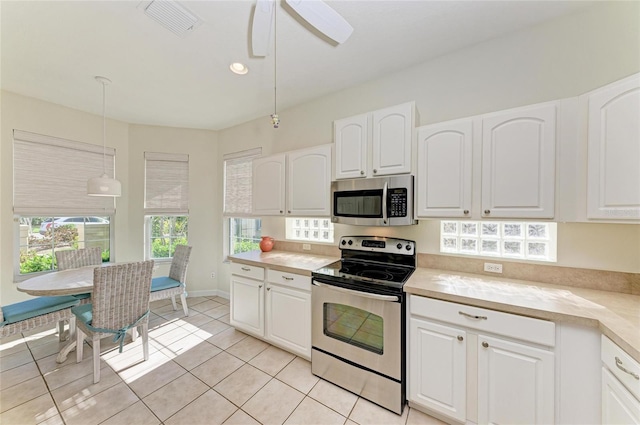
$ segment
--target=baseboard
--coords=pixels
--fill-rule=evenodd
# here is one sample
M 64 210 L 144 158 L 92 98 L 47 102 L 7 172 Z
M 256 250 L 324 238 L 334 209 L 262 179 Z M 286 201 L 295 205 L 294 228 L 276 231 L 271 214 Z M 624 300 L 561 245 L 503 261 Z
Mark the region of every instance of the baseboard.
M 188 291 L 188 297 L 193 297 L 216 296 L 227 299 L 227 300 L 231 298 L 228 292 L 217 290 L 200 290 L 198 291 Z

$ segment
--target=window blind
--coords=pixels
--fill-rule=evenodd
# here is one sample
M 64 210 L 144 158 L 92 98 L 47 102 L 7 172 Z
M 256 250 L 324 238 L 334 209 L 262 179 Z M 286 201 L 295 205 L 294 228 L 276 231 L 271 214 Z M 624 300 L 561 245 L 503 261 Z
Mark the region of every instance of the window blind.
M 14 215 L 57 215 L 61 216 L 78 215 L 112 215 L 115 211 L 115 198 L 87 196 L 87 181 L 92 177 L 97 177 L 103 174 L 103 147 L 14 129 L 13 134 L 13 205 Z M 107 147 L 105 151 L 105 167 L 107 176 L 114 177 L 115 159 L 115 149 Z
M 145 215 L 188 215 L 189 211 L 189 156 L 185 154 L 174 154 L 145 152 L 145 192 L 144 211 Z
M 250 215 L 252 210 L 252 160 L 262 154 L 262 148 L 253 149 L 224 155 L 224 216 L 242 217 Z

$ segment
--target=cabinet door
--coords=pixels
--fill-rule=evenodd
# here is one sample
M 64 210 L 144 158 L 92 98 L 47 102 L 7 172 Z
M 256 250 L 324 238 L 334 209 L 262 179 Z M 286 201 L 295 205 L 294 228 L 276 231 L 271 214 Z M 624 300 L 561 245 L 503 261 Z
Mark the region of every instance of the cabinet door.
M 588 134 L 588 167 L 587 218 L 610 219 L 640 219 L 640 74 L 615 83 L 594 92 L 588 96 L 589 113 Z
M 331 156 L 331 145 L 324 145 L 317 147 L 288 153 L 287 170 L 287 214 L 295 216 L 312 216 L 317 217 L 330 216 Z
M 254 160 L 252 166 L 252 213 L 255 215 L 284 215 L 285 211 L 285 154 L 280 154 Z
M 418 217 L 466 217 L 470 216 L 472 189 L 472 149 L 473 123 L 470 119 L 450 122 L 418 128 L 417 211 Z
M 230 294 L 230 321 L 231 325 L 237 328 L 254 334 L 258 336 L 264 336 L 264 285 L 262 281 L 246 278 L 236 275 L 231 275 Z
M 296 290 L 268 283 L 266 298 L 266 336 L 269 341 L 305 358 L 310 360 L 311 352 L 311 294 L 308 292 Z
M 555 177 L 556 111 L 556 104 L 546 104 L 539 106 L 519 109 L 486 116 L 482 121 L 483 128 L 482 145 L 482 217 L 550 218 L 554 217 Z
M 367 177 L 367 152 L 369 132 L 369 125 L 368 114 L 364 114 L 344 119 L 338 120 L 334 122 L 334 138 L 336 150 L 335 167 L 335 179 L 341 179 Z
M 602 369 L 602 424 L 640 424 L 640 402 L 632 396 L 630 392 L 604 367 Z
M 412 143 L 414 123 L 414 103 L 407 103 L 372 112 L 372 136 L 371 140 L 372 146 L 372 176 L 379 176 L 393 174 L 411 173 Z
M 465 331 L 427 321 L 411 318 L 410 323 L 410 363 L 408 376 L 409 382 L 409 400 L 426 408 L 448 416 L 462 422 L 466 421 L 466 335 Z
M 526 345 L 478 334 L 478 423 L 489 424 L 525 424 L 554 424 L 554 356 L 552 352 Z

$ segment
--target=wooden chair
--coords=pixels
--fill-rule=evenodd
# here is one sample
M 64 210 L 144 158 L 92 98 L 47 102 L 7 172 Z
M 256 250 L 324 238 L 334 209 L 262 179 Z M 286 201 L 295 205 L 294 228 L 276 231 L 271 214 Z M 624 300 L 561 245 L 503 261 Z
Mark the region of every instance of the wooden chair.
M 171 298 L 173 309 L 177 310 L 175 296 L 178 295 L 181 297 L 181 301 L 185 316 L 189 316 L 186 300 L 187 293 L 186 290 L 186 278 L 187 268 L 192 247 L 185 245 L 177 245 L 172 259 L 169 276 L 157 277 L 152 279 L 151 290 L 151 296 L 150 301 Z
M 34 329 L 40 326 L 67 321 L 70 323 L 70 334 L 72 337 L 76 327 L 75 318 L 70 308 L 79 304 L 79 300 L 71 296 L 53 296 L 51 297 L 38 297 L 25 301 L 1 307 L 0 310 L 0 337 L 7 337 L 17 333 Z M 60 337 L 62 340 L 62 333 Z
M 86 335 L 92 340 L 94 383 L 100 382 L 100 340 L 105 337 L 115 335 L 114 340 L 119 342 L 121 353 L 125 336 L 128 329 L 139 328 L 142 338 L 144 361 L 148 360 L 149 356 L 148 339 L 148 322 L 150 291 L 154 260 L 149 260 L 142 262 L 138 262 L 99 267 L 94 270 L 94 286 L 91 303 L 77 306 L 72 308 L 72 313 L 76 316 L 77 322 L 76 343 L 76 360 L 78 364 L 82 360 L 84 339 Z

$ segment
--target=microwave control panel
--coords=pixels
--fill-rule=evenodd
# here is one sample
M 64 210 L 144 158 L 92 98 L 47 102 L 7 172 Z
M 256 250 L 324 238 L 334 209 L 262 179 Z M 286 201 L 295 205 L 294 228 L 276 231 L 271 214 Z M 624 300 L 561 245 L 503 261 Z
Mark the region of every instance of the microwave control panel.
M 388 189 L 389 197 L 389 207 L 388 205 L 389 212 L 388 217 L 406 217 L 407 215 L 408 196 L 407 195 L 408 192 L 406 188 L 400 188 L 392 189 Z

